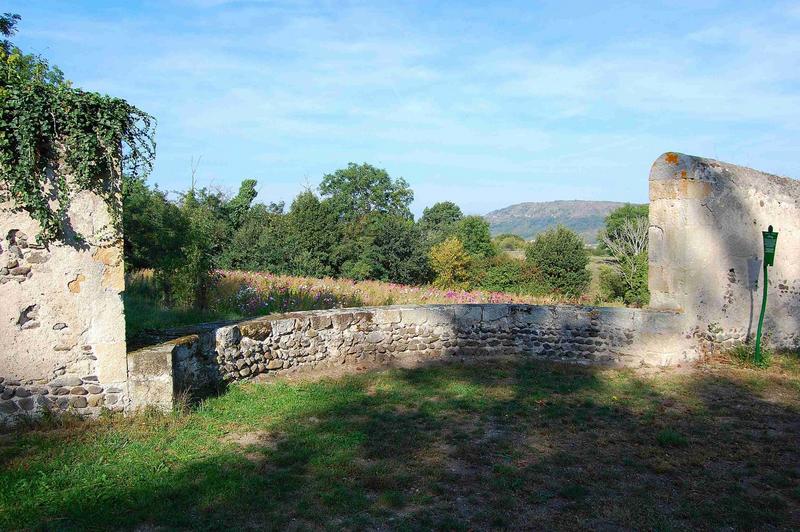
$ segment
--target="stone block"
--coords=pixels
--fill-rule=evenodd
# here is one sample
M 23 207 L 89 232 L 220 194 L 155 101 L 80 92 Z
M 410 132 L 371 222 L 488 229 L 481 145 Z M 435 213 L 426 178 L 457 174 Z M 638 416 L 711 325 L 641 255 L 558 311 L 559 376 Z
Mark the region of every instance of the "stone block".
M 482 321 L 489 322 L 507 318 L 509 314 L 509 306 L 505 304 L 485 304 L 482 309 Z
M 283 319 L 277 320 L 271 322 L 273 334 L 277 336 L 287 335 L 295 331 L 296 320 L 291 318 L 287 319 Z
M 392 310 L 380 309 L 375 311 L 374 315 L 376 323 L 383 323 L 392 324 L 401 322 L 401 312 L 398 310 Z
M 98 343 L 94 345 L 94 355 L 97 360 L 97 369 L 96 373 L 101 382 L 123 382 L 127 380 L 127 375 L 128 371 L 126 345 L 124 339 L 122 341 L 107 343 Z M 90 371 L 84 371 L 87 375 Z

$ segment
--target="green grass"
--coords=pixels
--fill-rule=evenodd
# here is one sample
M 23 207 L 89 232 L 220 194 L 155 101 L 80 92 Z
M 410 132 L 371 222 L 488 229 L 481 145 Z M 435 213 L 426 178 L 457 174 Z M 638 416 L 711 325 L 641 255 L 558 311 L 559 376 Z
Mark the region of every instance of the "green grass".
M 740 364 L 745 366 L 757 368 L 768 368 L 773 357 L 773 351 L 767 346 L 762 343 L 761 350 L 761 360 L 756 363 L 755 356 L 755 342 L 749 343 L 741 343 L 735 346 L 728 351 L 729 356 Z
M 161 330 L 188 325 L 210 322 L 244 318 L 243 314 L 233 311 L 186 309 L 168 307 L 158 303 L 155 299 L 133 294 L 124 294 L 123 297 L 126 321 L 126 338 L 131 339 L 146 331 Z
M 697 370 L 651 374 L 520 361 L 393 370 L 316 381 L 237 385 L 185 413 L 108 416 L 95 421 L 64 420 L 0 437 L 0 529 L 86 530 L 147 529 L 343 529 L 452 530 L 541 528 L 734 529 L 792 528 L 800 526 L 800 455 L 795 428 L 800 421 L 800 370 L 795 356 L 775 355 L 775 363 L 766 371 L 723 364 Z

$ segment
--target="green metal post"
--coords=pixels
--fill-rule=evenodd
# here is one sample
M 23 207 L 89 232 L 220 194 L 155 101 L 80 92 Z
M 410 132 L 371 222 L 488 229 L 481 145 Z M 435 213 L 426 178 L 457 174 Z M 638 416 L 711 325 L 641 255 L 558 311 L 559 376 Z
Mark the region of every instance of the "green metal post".
M 762 363 L 761 344 L 762 329 L 763 323 L 767 300 L 768 272 L 768 266 L 766 260 L 764 263 L 764 281 L 761 311 L 758 324 L 757 332 L 754 355 L 754 361 L 756 365 L 760 365 Z
M 762 330 L 767 301 L 768 279 L 768 267 L 774 265 L 774 260 L 776 248 L 778 233 L 773 231 L 773 227 L 771 224 L 766 231 L 762 232 L 764 248 L 764 262 L 763 293 L 762 304 L 757 331 L 754 355 L 754 362 L 758 365 L 762 364 L 761 342 Z

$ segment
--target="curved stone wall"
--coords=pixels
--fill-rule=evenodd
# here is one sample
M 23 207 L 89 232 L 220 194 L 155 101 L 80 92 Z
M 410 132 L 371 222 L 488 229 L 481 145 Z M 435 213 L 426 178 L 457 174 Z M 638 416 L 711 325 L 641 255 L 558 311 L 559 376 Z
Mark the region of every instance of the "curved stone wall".
M 673 364 L 695 358 L 698 353 L 680 330 L 681 321 L 676 313 L 637 309 L 489 304 L 481 305 L 419 306 L 384 307 L 305 312 L 271 316 L 220 327 L 131 354 L 132 366 L 154 367 L 171 363 L 174 389 L 196 389 L 228 382 L 329 366 L 401 363 L 407 365 L 428 361 L 512 355 L 578 362 L 632 366 Z M 152 382 L 152 374 L 132 378 L 143 383 Z M 147 402 L 159 402 L 154 395 Z

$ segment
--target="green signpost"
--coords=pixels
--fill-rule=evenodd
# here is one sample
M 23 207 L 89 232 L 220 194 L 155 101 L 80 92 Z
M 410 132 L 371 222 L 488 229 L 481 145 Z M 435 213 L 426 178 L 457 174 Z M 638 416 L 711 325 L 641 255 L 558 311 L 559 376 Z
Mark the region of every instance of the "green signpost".
M 764 254 L 763 294 L 761 312 L 758 325 L 754 355 L 754 362 L 759 366 L 762 362 L 761 343 L 762 329 L 767 300 L 768 280 L 768 267 L 774 265 L 774 260 L 776 248 L 778 233 L 773 231 L 773 227 L 771 224 L 766 231 L 762 231 L 763 238 Z

